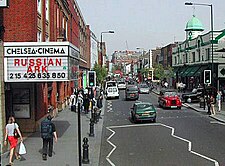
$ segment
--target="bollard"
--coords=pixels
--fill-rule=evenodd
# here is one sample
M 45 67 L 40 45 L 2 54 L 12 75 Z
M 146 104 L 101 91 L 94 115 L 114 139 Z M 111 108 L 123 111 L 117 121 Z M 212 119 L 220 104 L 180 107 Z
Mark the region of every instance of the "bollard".
M 85 164 L 89 164 L 89 151 L 88 138 L 85 137 L 83 140 L 83 156 L 82 163 Z
M 90 130 L 89 137 L 94 137 L 94 119 L 91 118 L 90 121 Z
M 94 116 L 94 110 L 92 108 L 91 113 L 91 117 L 95 122 L 95 116 L 94 118 L 95 114 Z
M 97 124 L 98 120 L 97 108 L 94 108 L 94 123 Z

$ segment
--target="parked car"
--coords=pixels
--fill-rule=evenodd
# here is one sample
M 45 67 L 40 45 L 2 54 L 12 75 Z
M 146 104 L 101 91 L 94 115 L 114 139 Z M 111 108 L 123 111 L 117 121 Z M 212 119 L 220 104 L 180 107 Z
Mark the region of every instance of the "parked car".
M 176 92 L 172 90 L 162 90 L 161 89 L 160 94 L 158 98 L 158 103 L 160 107 L 167 108 L 176 108 L 181 109 L 182 103 L 180 98 L 177 93 L 178 92 Z
M 119 81 L 118 84 L 118 89 L 121 90 L 125 90 L 126 89 L 126 85 L 125 81 Z
M 131 118 L 134 123 L 138 122 L 139 121 L 151 121 L 156 122 L 156 110 L 153 105 L 152 103 L 146 102 L 136 102 L 131 109 Z
M 148 85 L 146 84 L 140 84 L 139 83 L 138 88 L 140 94 L 143 93 L 148 93 L 149 95 L 149 90 L 150 92 Z
M 203 88 L 194 88 L 191 92 L 182 94 L 182 101 L 185 102 L 199 102 L 201 97 L 203 96 L 204 90 Z
M 139 98 L 139 96 L 138 87 L 134 85 L 131 85 L 127 86 L 127 87 L 125 91 L 125 99 L 127 100 L 131 99 L 138 100 Z
M 117 86 L 111 86 L 107 88 L 106 91 L 106 99 L 111 98 L 118 98 L 119 100 L 119 91 Z

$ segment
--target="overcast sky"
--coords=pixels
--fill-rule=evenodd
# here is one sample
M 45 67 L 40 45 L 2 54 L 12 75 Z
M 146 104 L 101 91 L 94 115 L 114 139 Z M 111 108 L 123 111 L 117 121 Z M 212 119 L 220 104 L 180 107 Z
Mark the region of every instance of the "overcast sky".
M 86 24 L 90 25 L 90 28 L 100 41 L 101 32 L 112 30 L 116 32 L 113 34 L 103 34 L 103 41 L 106 41 L 108 55 L 110 55 L 117 50 L 136 50 L 137 46 L 146 50 L 153 49 L 159 46 L 160 47 L 165 46 L 176 41 L 181 41 L 185 40 L 185 28 L 187 21 L 191 19 L 193 14 L 201 21 L 205 29 L 205 33 L 210 30 L 210 7 L 204 6 L 185 6 L 184 3 L 191 1 L 179 0 L 77 0 Z M 225 29 L 225 0 L 198 0 L 190 2 L 200 3 L 213 4 L 214 16 L 214 30 L 221 30 Z

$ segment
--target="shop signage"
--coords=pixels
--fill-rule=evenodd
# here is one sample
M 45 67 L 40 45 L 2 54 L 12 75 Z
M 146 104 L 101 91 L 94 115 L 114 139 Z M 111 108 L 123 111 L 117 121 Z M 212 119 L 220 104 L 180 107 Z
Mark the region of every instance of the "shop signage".
M 9 0 L 0 0 L 0 8 L 10 7 L 9 6 Z
M 79 62 L 79 52 L 74 45 L 73 47 L 69 42 L 52 42 L 48 43 L 42 42 L 30 42 L 32 43 L 25 42 L 19 43 L 4 43 L 4 64 L 5 82 L 26 82 L 55 81 L 67 81 L 76 79 L 76 74 L 79 69 L 78 60 Z
M 222 64 L 218 65 L 218 77 L 221 78 L 225 78 L 225 64 Z

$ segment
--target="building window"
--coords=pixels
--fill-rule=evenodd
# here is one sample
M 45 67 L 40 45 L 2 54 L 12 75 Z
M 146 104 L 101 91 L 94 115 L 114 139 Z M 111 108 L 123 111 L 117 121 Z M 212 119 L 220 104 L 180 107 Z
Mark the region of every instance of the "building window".
M 38 13 L 40 13 L 41 15 L 42 11 L 41 13 L 41 8 L 42 4 L 41 3 L 42 0 L 37 0 L 37 9 Z
M 42 37 L 41 39 L 42 34 L 39 30 L 37 33 L 37 42 L 41 42 L 42 40 L 41 41 Z
M 192 62 L 195 62 L 195 52 L 192 52 Z
M 206 48 L 208 49 L 205 49 L 206 55 L 206 60 L 207 62 L 210 58 L 210 48 Z
M 198 60 L 196 61 L 200 61 L 201 59 L 201 53 L 200 48 L 197 49 L 198 55 Z
M 46 2 L 46 7 L 45 5 L 46 11 L 46 20 L 49 21 L 49 0 L 44 1 Z

